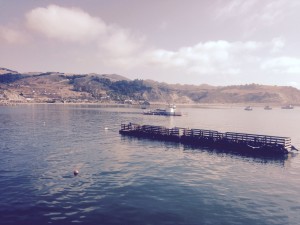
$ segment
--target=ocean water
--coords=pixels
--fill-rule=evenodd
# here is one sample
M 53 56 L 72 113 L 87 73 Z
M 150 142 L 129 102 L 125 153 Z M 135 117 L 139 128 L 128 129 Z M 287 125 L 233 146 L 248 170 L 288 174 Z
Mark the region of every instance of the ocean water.
M 300 148 L 300 109 L 289 110 L 275 109 L 269 111 L 257 108 L 250 112 L 238 107 L 200 108 L 180 108 L 184 115 L 180 117 L 146 116 L 141 114 L 141 110 L 136 108 L 90 106 L 86 105 L 44 105 L 0 106 L 0 224 L 113 224 L 148 225 L 177 224 L 188 225 L 213 224 L 226 224 L 230 225 L 239 224 L 300 224 L 300 154 L 292 154 L 282 158 L 267 158 L 246 156 L 203 148 L 194 148 L 177 143 L 157 141 L 121 136 L 118 132 L 121 123 L 133 122 L 143 124 L 197 128 L 285 136 L 291 136 L 293 145 Z M 79 170 L 78 176 L 72 175 L 75 169 Z

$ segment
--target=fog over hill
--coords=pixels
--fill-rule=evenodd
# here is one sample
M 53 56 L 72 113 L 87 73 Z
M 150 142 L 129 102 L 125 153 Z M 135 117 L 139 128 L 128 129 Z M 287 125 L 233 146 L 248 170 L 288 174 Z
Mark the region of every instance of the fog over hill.
M 138 104 L 146 101 L 151 103 L 156 102 L 168 103 L 195 104 L 199 103 L 216 104 L 263 104 L 278 105 L 289 104 L 300 105 L 300 90 L 293 87 L 283 86 L 274 86 L 254 84 L 226 86 L 211 86 L 206 84 L 198 85 L 189 85 L 161 83 L 151 80 L 130 80 L 126 77 L 115 74 L 69 74 L 57 72 L 34 72 L 22 73 L 6 68 L 0 68 L 0 103 L 24 103 L 28 102 L 35 103 L 46 102 L 50 103 L 57 102 L 72 102 L 77 103 L 81 102 L 100 103 L 129 103 Z

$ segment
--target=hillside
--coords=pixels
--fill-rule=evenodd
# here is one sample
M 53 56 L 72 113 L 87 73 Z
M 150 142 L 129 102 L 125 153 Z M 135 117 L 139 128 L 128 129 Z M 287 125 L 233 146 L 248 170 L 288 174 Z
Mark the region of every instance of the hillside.
M 46 102 L 50 103 L 57 102 L 62 102 L 66 103 L 70 102 L 77 103 L 85 102 L 94 103 L 140 103 L 145 101 L 152 102 L 167 102 L 193 104 L 197 103 L 226 104 L 265 104 L 278 105 L 289 104 L 300 105 L 300 90 L 292 87 L 260 85 L 256 84 L 218 87 L 205 84 L 201 85 L 186 85 L 161 83 L 150 80 L 129 80 L 128 78 L 114 74 L 68 74 L 57 72 L 50 72 L 42 73 L 38 72 L 24 73 L 20 73 L 16 71 L 4 68 L 0 68 L 0 103 L 23 103 L 27 102 L 38 103 Z

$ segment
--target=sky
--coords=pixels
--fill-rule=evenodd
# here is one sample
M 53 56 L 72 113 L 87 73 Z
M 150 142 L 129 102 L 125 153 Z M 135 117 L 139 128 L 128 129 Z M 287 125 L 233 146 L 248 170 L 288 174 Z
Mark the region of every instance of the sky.
M 174 84 L 207 84 L 220 86 L 256 83 L 259 84 L 293 86 L 300 89 L 300 33 L 299 29 L 300 15 L 300 0 L 294 0 L 146 0 L 10 0 L 0 0 L 0 66 L 22 72 L 48 72 L 53 71 L 78 74 L 87 73 L 110 74 L 119 74 L 131 79 L 149 79 Z

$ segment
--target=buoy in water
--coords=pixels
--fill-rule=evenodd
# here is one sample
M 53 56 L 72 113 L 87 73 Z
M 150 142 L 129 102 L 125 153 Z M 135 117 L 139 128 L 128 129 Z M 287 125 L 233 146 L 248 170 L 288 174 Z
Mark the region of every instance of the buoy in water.
M 78 170 L 74 170 L 73 172 L 74 176 L 76 176 L 80 173 L 79 172 Z
M 105 127 L 105 130 L 108 130 L 108 127 Z

